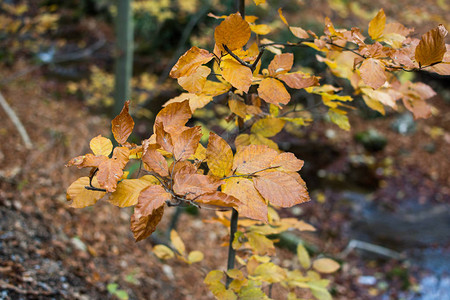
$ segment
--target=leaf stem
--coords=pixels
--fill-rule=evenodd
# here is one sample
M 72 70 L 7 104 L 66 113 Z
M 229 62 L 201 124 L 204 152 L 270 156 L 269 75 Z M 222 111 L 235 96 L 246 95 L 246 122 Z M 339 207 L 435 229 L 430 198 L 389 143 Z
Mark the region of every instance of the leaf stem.
M 239 216 L 237 210 L 233 208 L 230 223 L 230 236 L 228 252 L 227 269 L 228 270 L 234 269 L 236 252 L 232 245 L 234 240 L 235 233 L 237 232 L 238 218 Z M 226 284 L 226 285 L 227 290 L 232 280 L 232 278 L 227 275 Z

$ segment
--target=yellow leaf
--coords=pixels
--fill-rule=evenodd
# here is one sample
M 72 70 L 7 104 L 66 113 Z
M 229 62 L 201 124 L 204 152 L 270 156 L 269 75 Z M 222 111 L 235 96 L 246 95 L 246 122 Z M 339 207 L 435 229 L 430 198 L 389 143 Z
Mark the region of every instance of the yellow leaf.
M 309 269 L 311 265 L 311 263 L 309 254 L 303 245 L 299 243 L 297 247 L 297 253 L 298 259 L 300 263 L 304 269 Z
M 173 251 L 168 247 L 164 245 L 160 244 L 155 246 L 154 246 L 152 251 L 159 259 L 166 260 L 173 258 L 175 255 Z
M 266 0 L 254 0 L 255 4 L 258 5 L 266 3 Z
M 224 177 L 230 174 L 233 163 L 233 153 L 228 143 L 219 136 L 212 132 L 211 131 L 209 138 L 208 146 L 206 152 L 206 160 L 211 173 L 218 177 Z
M 231 51 L 244 47 L 250 38 L 251 34 L 251 30 L 249 25 L 247 21 L 243 20 L 239 13 L 229 15 L 225 20 L 224 20 L 216 27 L 214 35 L 215 41 L 217 46 L 224 52 L 225 52 L 223 45 L 226 45 Z
M 111 193 L 108 199 L 108 201 L 114 205 L 121 207 L 126 207 L 136 205 L 138 202 L 138 198 L 142 190 L 146 188 L 155 182 L 150 178 L 154 178 L 153 176 L 147 175 L 137 179 L 125 179 L 120 182 L 117 187 L 115 192 Z M 143 177 L 148 177 L 150 180 L 147 180 Z
M 285 122 L 283 120 L 275 118 L 263 118 L 265 119 L 260 119 L 253 124 L 251 128 L 251 132 L 255 134 L 258 134 L 264 137 L 273 137 L 283 129 Z
M 170 234 L 170 238 L 171 242 L 177 251 L 182 255 L 184 255 L 185 251 L 185 246 L 182 240 L 178 234 L 175 230 L 171 230 Z
M 347 116 L 345 115 L 348 114 L 344 111 L 339 109 L 333 108 L 328 111 L 328 115 L 329 115 L 331 121 L 337 125 L 342 129 L 348 131 L 350 130 L 350 124 Z
M 69 206 L 76 208 L 82 208 L 93 205 L 107 193 L 105 192 L 88 190 L 84 187 L 89 186 L 89 177 L 81 177 L 71 184 L 67 190 L 67 197 L 66 195 L 68 201 L 73 201 Z M 92 183 L 94 187 L 99 187 L 99 185 L 96 177 L 93 177 Z
M 331 259 L 327 258 L 320 258 L 322 259 L 318 259 L 313 262 L 313 268 L 317 271 L 321 273 L 326 273 L 324 274 L 332 273 L 338 270 L 340 267 L 339 263 Z
M 274 243 L 269 239 L 263 235 L 260 234 L 253 231 L 247 234 L 248 240 L 250 245 L 253 250 L 253 253 L 255 253 L 259 255 L 273 255 L 275 254 L 275 250 Z
M 260 83 L 257 91 L 260 97 L 267 102 L 281 107 L 280 104 L 286 104 L 290 101 L 291 97 L 290 95 L 284 86 L 282 82 L 274 78 L 264 78 Z
M 189 75 L 181 77 L 177 79 L 180 86 L 181 86 L 190 93 L 201 93 L 206 82 L 207 78 L 211 71 L 211 69 L 205 66 L 199 66 L 194 72 Z
M 246 93 L 248 92 L 250 85 L 251 87 L 253 75 L 251 69 L 241 64 L 233 59 L 223 59 L 220 65 L 222 71 L 222 75 L 224 79 L 228 81 L 232 86 Z
M 92 151 L 95 155 L 100 155 L 109 156 L 113 148 L 113 146 L 111 140 L 100 135 L 91 140 L 90 143 L 90 147 Z
M 199 251 L 191 251 L 188 256 L 188 260 L 189 264 L 196 263 L 202 261 L 204 257 L 203 253 Z
M 255 277 L 261 280 L 269 283 L 273 283 L 280 282 L 286 279 L 287 275 L 286 271 L 282 268 L 275 264 L 271 262 L 267 262 L 269 263 L 264 263 L 256 267 L 254 274 Z
M 181 56 L 175 65 L 170 72 L 170 76 L 173 78 L 177 78 L 190 75 L 200 66 L 207 63 L 212 59 L 214 55 L 206 50 L 198 48 L 194 46 Z
M 420 41 L 415 50 L 415 58 L 421 67 L 430 65 L 441 62 L 446 52 L 445 38 L 448 32 L 442 24 L 437 27 L 429 31 L 423 35 Z
M 271 32 L 271 28 L 268 25 L 264 24 L 254 25 L 250 24 L 251 31 L 259 35 L 266 35 L 270 33 Z
M 369 26 L 368 32 L 370 36 L 373 40 L 375 40 L 382 36 L 386 23 L 386 17 L 383 9 L 381 8 L 375 17 L 370 21 Z

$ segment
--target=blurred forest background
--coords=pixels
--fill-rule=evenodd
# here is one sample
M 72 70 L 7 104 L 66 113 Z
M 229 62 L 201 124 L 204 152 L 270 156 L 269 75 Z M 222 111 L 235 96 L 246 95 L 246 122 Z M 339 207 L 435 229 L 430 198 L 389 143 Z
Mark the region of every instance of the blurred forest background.
M 118 13 L 115 1 L 101 0 L 33 1 L 1 0 L 0 5 L 0 97 L 3 102 L 0 111 L 0 259 L 0 299 L 209 299 L 213 297 L 203 284 L 203 270 L 225 268 L 226 248 L 220 246 L 228 233 L 216 224 L 203 224 L 202 220 L 214 212 L 189 210 L 181 215 L 177 229 L 189 249 L 200 249 L 206 257 L 197 269 L 174 261 L 162 262 L 151 253 L 152 241 L 148 240 L 136 244 L 129 229 L 129 210 L 116 208 L 101 200 L 95 207 L 76 210 L 67 206 L 65 189 L 81 173 L 63 168 L 68 159 L 88 151 L 88 142 L 93 136 L 110 134 L 110 120 L 114 113 L 114 61 L 121 54 L 115 44 L 116 34 L 114 23 Z M 274 137 L 283 150 L 292 152 L 306 163 L 301 173 L 314 201 L 278 212 L 284 216 L 297 217 L 315 226 L 317 232 L 291 236 L 293 240 L 303 239 L 312 252 L 321 251 L 343 263 L 340 271 L 330 276 L 333 296 L 337 299 L 450 299 L 450 157 L 450 89 L 448 77 L 424 72 L 407 73 L 412 81 L 420 80 L 431 86 L 439 94 L 431 100 L 433 117 L 416 121 L 408 111 L 388 112 L 385 117 L 367 107 L 361 99 L 355 98 L 354 106 L 358 108 L 349 114 L 352 130 L 345 132 L 325 118 L 316 98 L 295 95 L 315 121 L 299 131 L 287 128 Z M 133 139 L 140 141 L 150 136 L 154 117 L 164 103 L 182 92 L 176 81 L 167 76 L 180 55 L 192 46 L 213 49 L 214 27 L 220 22 L 207 14 L 224 15 L 236 12 L 235 0 L 136 0 L 131 2 L 134 31 L 133 68 L 131 83 L 131 113 L 137 122 Z M 272 30 L 266 37 L 275 41 L 285 41 L 292 37 L 278 16 L 277 9 L 281 6 L 289 23 L 319 33 L 323 31 L 323 20 L 327 15 L 337 27 L 359 27 L 366 32 L 368 23 L 382 7 L 390 20 L 415 28 L 413 36 L 417 38 L 440 23 L 449 28 L 450 4 L 443 0 L 356 1 L 340 0 L 270 0 L 259 6 L 248 0 L 246 14 L 258 16 L 258 24 L 270 24 Z M 349 83 L 333 76 L 315 57 L 316 53 L 313 49 L 295 48 L 295 66 L 303 66 L 329 83 L 349 89 Z M 210 130 L 224 132 L 230 127 L 224 120 L 229 112 L 219 101 L 195 112 L 195 122 Z M 276 256 L 282 266 L 297 263 L 291 250 L 293 241 L 281 240 Z M 8 109 L 13 110 L 29 136 L 29 141 L 23 138 Z M 165 217 L 159 227 L 162 232 L 169 226 L 170 218 Z M 283 299 L 283 292 L 274 290 L 274 299 Z M 267 65 L 272 58 L 268 55 L 263 57 L 263 65 Z

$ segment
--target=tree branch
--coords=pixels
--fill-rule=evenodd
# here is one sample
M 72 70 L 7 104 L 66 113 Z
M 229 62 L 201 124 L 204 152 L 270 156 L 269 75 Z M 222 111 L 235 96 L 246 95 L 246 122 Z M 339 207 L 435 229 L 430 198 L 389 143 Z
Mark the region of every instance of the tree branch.
M 233 208 L 230 223 L 230 236 L 228 252 L 227 269 L 228 270 L 230 270 L 234 268 L 235 262 L 236 251 L 232 246 L 234 239 L 235 234 L 237 231 L 238 218 L 239 216 L 237 210 Z M 232 280 L 232 278 L 227 275 L 226 284 L 226 288 L 228 288 Z

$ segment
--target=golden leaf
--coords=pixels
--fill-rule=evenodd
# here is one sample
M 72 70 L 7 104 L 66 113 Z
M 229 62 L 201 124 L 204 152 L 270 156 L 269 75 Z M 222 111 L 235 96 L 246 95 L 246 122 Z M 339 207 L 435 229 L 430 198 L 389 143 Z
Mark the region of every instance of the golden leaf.
M 178 82 L 180 86 L 181 86 L 190 93 L 198 93 L 202 92 L 202 90 L 206 82 L 207 78 L 211 71 L 211 69 L 205 66 L 200 66 L 192 73 L 186 76 L 180 77 L 178 78 Z
M 68 201 L 73 201 L 69 206 L 76 208 L 82 208 L 93 205 L 107 193 L 100 191 L 94 191 L 88 190 L 84 187 L 89 186 L 89 177 L 81 177 L 71 184 L 68 188 L 66 197 Z M 99 187 L 97 177 L 93 177 L 92 183 L 94 187 Z
M 254 272 L 254 276 L 257 276 L 260 280 L 271 283 L 280 282 L 286 279 L 287 275 L 285 269 L 284 269 L 277 265 L 271 262 L 267 262 L 269 263 L 264 263 L 256 267 L 255 271 Z
M 289 28 L 292 34 L 297 37 L 301 39 L 305 39 L 309 38 L 309 33 L 300 27 L 289 26 Z
M 339 263 L 331 259 L 327 258 L 320 258 L 322 259 L 318 259 L 313 262 L 313 268 L 318 272 L 327 274 L 332 273 L 338 270 L 340 267 Z
M 386 77 L 384 65 L 382 64 L 380 60 L 372 58 L 367 58 L 369 59 L 365 59 L 360 68 L 359 68 L 361 76 L 365 84 L 366 84 L 374 89 L 380 88 L 386 81 L 387 77 Z
M 347 116 L 345 115 L 348 113 L 340 109 L 334 108 L 333 108 L 328 111 L 328 115 L 329 115 L 331 121 L 337 125 L 342 129 L 348 131 L 350 130 L 350 124 Z
M 215 133 L 210 132 L 208 144 L 206 151 L 206 160 L 208 167 L 213 175 L 218 177 L 222 177 L 226 176 L 230 174 L 233 163 L 233 153 L 231 148 L 227 142 Z
M 238 152 L 241 147 L 252 145 L 264 145 L 269 147 L 275 150 L 279 150 L 278 146 L 276 143 L 269 139 L 261 135 L 251 133 L 253 134 L 241 134 L 236 137 L 235 141 L 235 145 L 238 150 Z
M 185 246 L 182 240 L 176 231 L 172 229 L 170 233 L 170 238 L 171 242 L 180 255 L 184 255 L 185 251 Z
M 159 259 L 166 260 L 173 258 L 175 255 L 173 251 L 168 247 L 167 246 L 162 244 L 157 244 L 159 245 L 154 246 L 152 251 Z
M 193 251 L 191 251 L 188 255 L 188 263 L 190 264 L 199 262 L 203 260 L 204 256 L 202 252 L 197 250 Z
M 233 165 L 233 170 L 240 174 L 248 174 L 260 171 L 270 166 L 270 165 L 274 158 L 278 155 L 277 151 L 268 147 L 264 145 L 252 145 L 240 148 L 237 152 L 234 158 Z
M 280 104 L 286 104 L 290 101 L 291 97 L 289 93 L 284 86 L 282 82 L 274 78 L 264 78 L 260 83 L 257 91 L 261 99 L 265 100 L 267 102 L 281 107 Z
M 198 48 L 194 46 L 181 56 L 175 65 L 170 72 L 170 76 L 173 78 L 177 78 L 189 75 L 196 71 L 198 67 L 208 62 L 212 59 L 214 55 L 206 50 Z
M 127 207 L 136 205 L 138 202 L 138 198 L 142 190 L 146 188 L 151 185 L 156 183 L 154 177 L 149 175 L 147 175 L 137 179 L 125 179 L 120 182 L 114 192 L 109 195 L 108 201 L 112 204 L 121 207 Z
M 100 135 L 91 140 L 90 143 L 90 147 L 92 151 L 95 155 L 100 155 L 109 156 L 113 148 L 113 146 L 111 140 L 107 138 Z
M 255 253 L 259 255 L 273 255 L 275 254 L 275 250 L 274 243 L 269 239 L 263 235 L 255 232 L 251 232 L 247 234 L 249 244 L 253 250 L 253 253 Z
M 375 17 L 370 21 L 369 26 L 368 32 L 370 36 L 373 40 L 375 40 L 382 36 L 386 23 L 386 17 L 383 8 L 381 8 Z
M 240 216 L 250 218 L 256 220 L 262 221 L 267 223 L 268 219 L 268 212 L 267 205 L 263 199 L 255 188 L 253 182 L 249 179 L 238 177 L 234 177 L 226 180 L 226 183 L 222 187 L 222 191 L 227 194 L 232 196 L 239 200 L 241 203 L 237 209 Z
M 309 254 L 303 245 L 299 243 L 297 246 L 297 256 L 299 261 L 301 265 L 304 269 L 309 269 L 311 265 L 310 257 Z
M 430 65 L 441 62 L 446 52 L 445 38 L 448 32 L 442 24 L 437 27 L 429 31 L 423 35 L 420 41 L 415 50 L 415 59 L 421 67 Z
M 223 51 L 225 51 L 223 45 L 226 45 L 231 51 L 244 47 L 250 38 L 251 34 L 251 30 L 249 25 L 247 21 L 243 20 L 239 13 L 229 15 L 225 20 L 224 20 L 216 27 L 214 35 L 215 41 L 217 46 Z
M 259 35 L 265 35 L 270 33 L 271 32 L 271 28 L 267 25 L 266 24 L 262 24 L 256 25 L 250 24 L 251 31 Z
M 122 110 L 119 115 L 114 118 L 111 123 L 112 125 L 112 132 L 116 140 L 119 144 L 124 145 L 132 131 L 134 126 L 134 122 L 132 118 L 129 114 L 129 105 L 130 101 L 126 101 Z
M 159 123 L 163 124 L 163 128 L 166 132 L 171 133 L 179 133 L 180 129 L 185 125 L 187 121 L 191 118 L 192 114 L 188 101 L 172 103 L 168 105 L 161 110 L 156 117 L 155 122 L 155 126 Z M 163 146 L 162 144 L 159 145 Z
M 146 188 L 142 190 L 138 197 L 138 201 L 135 207 L 134 214 L 138 219 L 142 216 L 148 216 L 152 215 L 155 211 L 161 207 L 163 207 L 166 202 L 171 200 L 172 196 L 170 193 L 166 192 L 164 188 L 160 185 L 151 185 Z
M 274 58 L 271 62 L 268 67 L 270 77 L 271 76 L 275 76 L 278 74 L 282 74 L 286 73 L 291 70 L 293 64 L 294 58 L 293 54 L 291 53 L 282 53 L 284 54 L 276 55 Z
M 171 99 L 166 102 L 163 106 L 164 107 L 173 103 L 180 102 L 182 102 L 188 100 L 190 109 L 192 113 L 196 110 L 203 107 L 213 100 L 213 96 L 204 94 L 205 90 L 205 89 L 199 94 L 187 93 L 183 93 L 178 96 Z M 206 83 L 205 86 L 206 88 Z
M 260 135 L 264 137 L 273 137 L 283 129 L 285 122 L 283 120 L 275 118 L 263 118 L 265 119 L 260 119 L 253 124 L 251 128 L 252 133 Z
M 221 61 L 220 67 L 222 71 L 222 75 L 225 80 L 229 82 L 232 86 L 247 93 L 252 83 L 253 75 L 251 69 L 241 64 L 233 59 L 225 59 Z
M 290 207 L 310 200 L 308 193 L 305 187 L 297 182 L 295 178 L 286 173 L 272 170 L 268 170 L 257 173 L 258 175 L 253 180 L 256 188 L 263 198 L 267 200 L 272 204 L 282 207 Z
M 296 158 L 294 154 L 289 152 L 284 152 L 279 154 L 274 158 L 270 164 L 271 167 L 277 167 L 277 170 L 285 172 L 296 172 L 300 170 L 303 166 L 304 162 L 300 159 Z
M 201 126 L 195 126 L 197 127 L 190 128 L 185 130 L 179 134 L 172 138 L 172 141 L 174 146 L 173 151 L 174 156 L 177 161 L 182 160 L 187 160 L 190 156 L 194 154 L 199 144 L 200 139 L 202 136 Z
M 156 142 L 166 151 L 170 153 L 173 153 L 173 142 L 170 133 L 165 130 L 162 123 L 159 123 L 155 122 L 154 127 L 154 132 L 156 136 Z
M 131 216 L 131 229 L 133 233 L 134 237 L 137 242 L 146 238 L 152 234 L 156 229 L 157 224 L 159 223 L 163 215 L 164 211 L 164 206 L 162 206 L 157 209 L 150 215 L 146 216 L 142 216 L 136 215 L 136 213 Z

